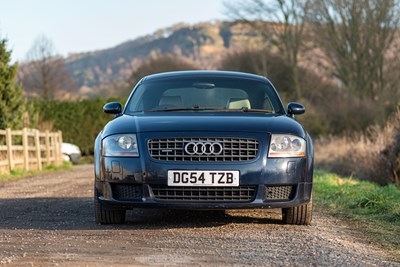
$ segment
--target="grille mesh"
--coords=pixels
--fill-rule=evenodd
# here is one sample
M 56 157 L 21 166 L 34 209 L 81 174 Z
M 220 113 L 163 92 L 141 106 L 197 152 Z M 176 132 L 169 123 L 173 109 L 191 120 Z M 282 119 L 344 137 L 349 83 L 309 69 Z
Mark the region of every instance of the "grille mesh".
M 255 186 L 224 187 L 180 187 L 156 186 L 152 185 L 151 188 L 154 195 L 157 200 L 189 201 L 198 202 L 251 202 L 255 197 L 257 187 Z
M 113 198 L 117 200 L 131 200 L 138 199 L 142 198 L 142 186 L 140 185 L 133 185 L 117 184 L 113 184 L 111 185 L 112 189 Z
M 270 200 L 289 200 L 293 199 L 295 192 L 295 186 L 289 185 L 287 186 L 266 186 L 265 189 L 265 199 Z
M 148 151 L 152 158 L 163 161 L 171 161 L 212 162 L 224 162 L 247 161 L 255 159 L 258 153 L 259 142 L 255 139 L 237 138 L 165 138 L 163 139 L 152 139 L 148 140 Z M 206 142 L 210 143 L 217 142 L 222 145 L 222 152 L 218 155 L 190 155 L 185 152 L 185 145 L 191 142 L 200 142 L 204 143 Z

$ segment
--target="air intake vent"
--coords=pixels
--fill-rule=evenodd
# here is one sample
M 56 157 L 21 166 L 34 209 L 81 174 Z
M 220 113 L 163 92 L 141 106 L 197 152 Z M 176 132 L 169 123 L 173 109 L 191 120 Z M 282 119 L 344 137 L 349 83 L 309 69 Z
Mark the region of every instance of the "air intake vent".
M 152 185 L 151 188 L 154 195 L 157 200 L 170 201 L 178 201 L 201 202 L 250 202 L 254 200 L 257 190 L 256 186 L 223 187 L 172 187 L 156 185 Z
M 117 184 L 113 184 L 111 185 L 112 189 L 113 198 L 117 200 L 126 201 L 130 200 L 141 199 L 143 194 L 142 190 L 143 192 L 142 185 L 135 185 Z
M 289 186 L 266 186 L 265 189 L 265 199 L 268 200 L 292 200 L 295 194 L 295 186 L 287 185 Z

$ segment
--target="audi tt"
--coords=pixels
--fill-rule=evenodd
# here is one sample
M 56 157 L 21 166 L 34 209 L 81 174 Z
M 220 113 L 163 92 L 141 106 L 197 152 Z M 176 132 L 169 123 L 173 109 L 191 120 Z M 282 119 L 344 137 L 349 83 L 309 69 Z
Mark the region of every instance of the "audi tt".
M 271 208 L 281 209 L 283 223 L 305 225 L 310 224 L 312 216 L 313 146 L 311 137 L 294 116 L 305 112 L 305 108 L 300 104 L 292 102 L 285 108 L 275 88 L 267 78 L 256 75 L 237 72 L 213 71 L 182 71 L 156 74 L 142 78 L 133 89 L 124 107 L 118 102 L 107 103 L 103 108 L 104 112 L 114 116 L 95 139 L 95 182 L 94 190 L 95 218 L 97 223 L 108 224 L 124 223 L 127 210 L 138 208 L 193 209 L 211 210 Z

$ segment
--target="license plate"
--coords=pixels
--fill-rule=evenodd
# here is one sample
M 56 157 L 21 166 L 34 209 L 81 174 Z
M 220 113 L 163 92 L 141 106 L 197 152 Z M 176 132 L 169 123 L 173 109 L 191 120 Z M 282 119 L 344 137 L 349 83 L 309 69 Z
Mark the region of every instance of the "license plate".
M 239 171 L 192 171 L 168 170 L 168 186 L 239 186 Z

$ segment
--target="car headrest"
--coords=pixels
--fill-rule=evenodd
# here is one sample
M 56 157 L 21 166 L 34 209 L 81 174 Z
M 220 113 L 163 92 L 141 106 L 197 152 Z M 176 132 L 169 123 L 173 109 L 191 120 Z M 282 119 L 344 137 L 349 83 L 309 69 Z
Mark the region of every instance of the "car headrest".
M 243 98 L 230 98 L 227 105 L 228 109 L 237 109 L 246 108 L 251 109 L 251 105 L 249 99 Z
M 182 100 L 180 96 L 162 96 L 159 102 L 159 106 L 176 107 L 181 107 L 182 105 Z

